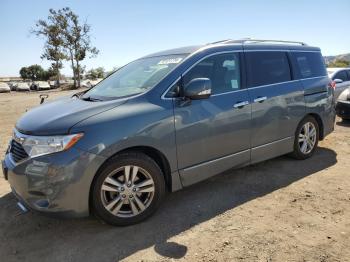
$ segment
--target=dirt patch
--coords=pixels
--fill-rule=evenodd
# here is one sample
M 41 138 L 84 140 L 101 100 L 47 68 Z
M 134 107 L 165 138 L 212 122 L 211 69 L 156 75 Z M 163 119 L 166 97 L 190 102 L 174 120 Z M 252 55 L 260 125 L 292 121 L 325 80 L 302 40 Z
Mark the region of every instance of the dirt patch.
M 242 169 L 230 171 L 206 181 L 169 195 L 157 213 L 145 222 L 134 226 L 117 228 L 105 225 L 92 218 L 68 220 L 54 219 L 31 213 L 21 214 L 16 206 L 16 200 L 9 192 L 8 183 L 0 178 L 0 253 L 1 261 L 119 261 L 164 261 L 176 259 L 194 261 L 350 261 L 350 160 L 350 124 L 337 120 L 334 133 L 321 142 L 320 147 L 312 158 L 304 161 L 297 161 L 284 156 Z M 38 93 L 12 93 L 0 95 L 0 157 L 2 158 L 16 120 L 28 109 L 39 104 Z M 57 96 L 73 94 L 69 92 L 51 92 L 49 100 Z

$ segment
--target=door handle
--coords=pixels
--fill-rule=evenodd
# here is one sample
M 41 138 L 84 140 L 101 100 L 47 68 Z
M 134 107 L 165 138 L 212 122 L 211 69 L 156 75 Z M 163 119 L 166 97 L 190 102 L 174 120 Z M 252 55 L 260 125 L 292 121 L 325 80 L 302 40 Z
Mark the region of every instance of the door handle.
M 265 96 L 261 97 L 258 97 L 254 99 L 254 102 L 258 102 L 261 103 L 267 99 L 267 97 Z
M 244 106 L 249 104 L 249 102 L 247 101 L 241 101 L 243 102 L 239 102 L 233 105 L 235 106 L 232 107 L 236 108 L 240 108 L 244 107 Z

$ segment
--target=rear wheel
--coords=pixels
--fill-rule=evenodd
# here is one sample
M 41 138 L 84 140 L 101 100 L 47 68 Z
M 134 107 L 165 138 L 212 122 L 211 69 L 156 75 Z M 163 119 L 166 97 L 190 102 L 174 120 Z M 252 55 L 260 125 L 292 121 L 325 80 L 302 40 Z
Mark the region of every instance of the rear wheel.
M 300 160 L 306 159 L 312 156 L 318 144 L 319 136 L 319 127 L 317 122 L 313 117 L 309 116 L 302 120 L 297 129 L 295 134 L 294 149 L 292 156 L 297 159 L 302 159 Z
M 109 224 L 121 226 L 129 225 L 137 223 L 145 219 L 155 212 L 164 196 L 165 190 L 165 184 L 161 170 L 154 160 L 147 156 L 141 153 L 135 153 L 131 152 L 118 155 L 109 160 L 101 171 L 93 184 L 92 199 L 93 210 L 96 215 Z

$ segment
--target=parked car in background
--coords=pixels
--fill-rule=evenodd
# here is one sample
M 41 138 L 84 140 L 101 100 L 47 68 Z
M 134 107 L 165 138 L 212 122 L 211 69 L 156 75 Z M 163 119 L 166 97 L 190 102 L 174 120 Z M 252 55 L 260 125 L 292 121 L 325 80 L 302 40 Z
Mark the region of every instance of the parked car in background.
M 298 42 L 263 40 L 226 40 L 206 45 L 186 47 L 155 53 L 136 60 L 121 68 L 92 88 L 68 97 L 45 103 L 29 111 L 18 120 L 3 163 L 4 174 L 23 209 L 29 208 L 46 213 L 58 213 L 63 216 L 85 216 L 92 212 L 108 223 L 115 225 L 130 225 L 146 219 L 158 208 L 167 190 L 171 192 L 186 187 L 232 168 L 237 168 L 290 153 L 294 158 L 302 160 L 312 156 L 320 141 L 333 131 L 335 118 L 334 91 L 327 73 L 320 49 Z
M 39 81 L 37 82 L 36 83 L 38 92 L 39 91 L 50 90 L 51 88 L 48 82 L 46 81 Z
M 28 83 L 24 82 L 20 82 L 17 84 L 16 91 L 30 91 L 30 87 L 29 87 Z
M 0 93 L 10 92 L 11 90 L 8 84 L 3 82 L 0 82 Z
M 86 88 L 91 88 L 92 87 L 91 80 L 82 80 L 80 84 L 81 84 L 81 87 Z
M 34 83 L 33 81 L 30 87 L 31 90 L 36 91 L 50 90 L 51 88 L 48 82 L 44 81 L 35 81 Z
M 18 83 L 16 82 L 10 82 L 9 84 L 11 91 L 16 91 Z
M 336 105 L 336 112 L 338 116 L 344 120 L 350 120 L 350 87 L 348 87 L 348 88 L 341 92 L 337 100 Z
M 350 87 L 350 68 L 327 68 L 327 73 L 328 71 L 329 76 L 335 83 L 335 92 L 334 90 L 335 99 L 337 99 L 342 92 L 346 89 Z
M 30 86 L 30 90 L 35 91 L 37 91 L 37 84 L 34 82 L 33 82 L 28 86 Z
M 49 81 L 49 84 L 51 89 L 55 89 L 58 88 L 58 83 L 55 79 L 55 81 Z

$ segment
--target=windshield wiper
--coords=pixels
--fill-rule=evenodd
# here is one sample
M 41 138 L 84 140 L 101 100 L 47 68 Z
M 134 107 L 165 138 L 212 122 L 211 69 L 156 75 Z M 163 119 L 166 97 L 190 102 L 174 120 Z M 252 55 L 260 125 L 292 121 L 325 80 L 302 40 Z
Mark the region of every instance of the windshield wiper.
M 99 101 L 103 101 L 103 100 L 96 98 L 94 98 L 90 96 L 86 97 L 82 97 L 81 99 L 85 101 L 89 101 L 94 102 Z

